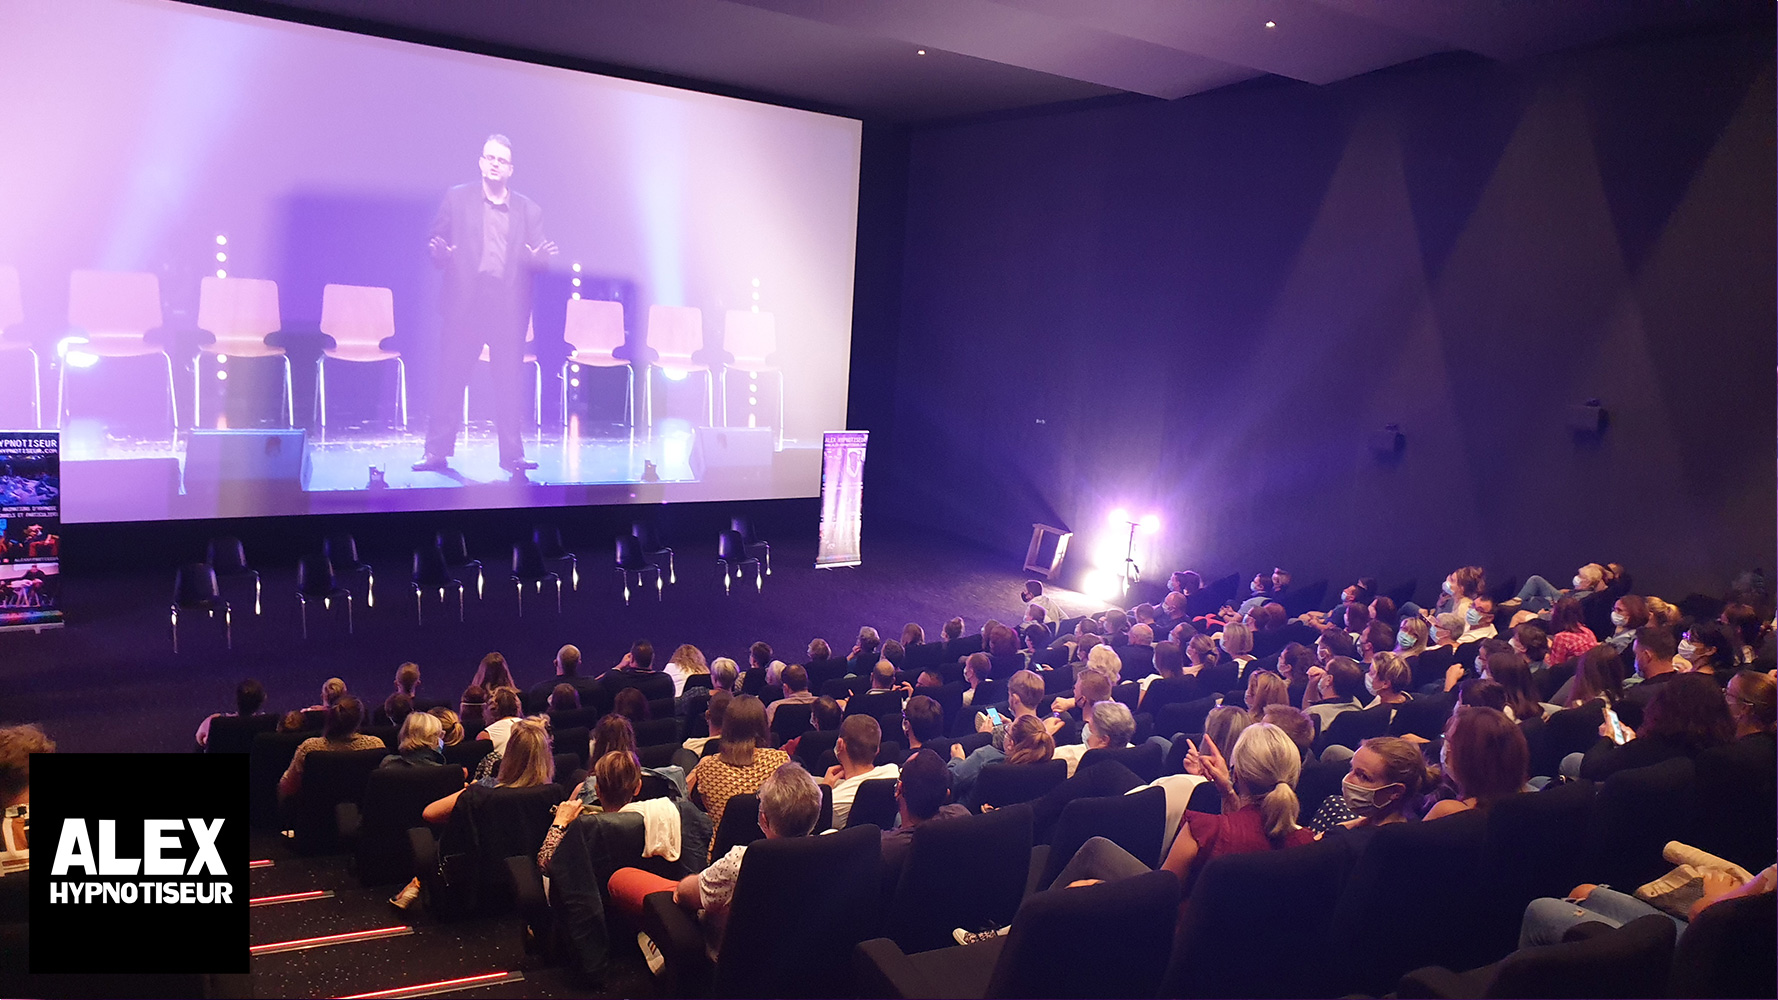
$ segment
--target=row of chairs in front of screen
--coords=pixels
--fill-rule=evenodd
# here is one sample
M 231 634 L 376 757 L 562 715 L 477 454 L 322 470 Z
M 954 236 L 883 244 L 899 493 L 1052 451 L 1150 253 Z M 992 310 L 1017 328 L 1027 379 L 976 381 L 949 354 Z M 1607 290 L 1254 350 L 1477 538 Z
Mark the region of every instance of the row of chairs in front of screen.
M 57 427 L 73 415 L 67 399 L 67 367 L 90 367 L 103 358 L 161 356 L 166 370 L 168 427 L 180 428 L 173 360 L 166 343 L 155 338 L 164 323 L 159 278 L 154 273 L 77 270 L 70 275 L 69 325 L 81 331 L 58 342 Z M 283 367 L 282 420 L 295 425 L 290 359 L 283 348 L 266 342 L 283 327 L 277 282 L 265 279 L 205 276 L 200 285 L 198 327 L 208 335 L 194 368 L 192 427 L 202 426 L 205 369 L 223 385 L 230 359 L 276 358 Z M 395 363 L 399 424 L 407 426 L 406 364 L 391 342 L 395 334 L 393 291 L 386 287 L 331 284 L 324 286 L 320 330 L 328 339 L 319 360 L 317 391 L 321 426 L 328 426 L 327 363 Z M 580 388 L 582 368 L 626 368 L 625 424 L 635 427 L 636 361 L 621 356 L 627 339 L 621 302 L 575 298 L 568 302 L 564 337 L 570 350 L 561 368 L 563 427 L 569 423 L 569 390 Z M 710 363 L 695 358 L 705 350 L 702 310 L 695 307 L 651 305 L 644 343 L 659 356 L 645 367 L 649 381 L 645 417 L 650 429 L 654 422 L 652 379 L 657 370 L 671 381 L 696 371 L 705 375 L 705 423 L 714 426 L 717 390 Z M 760 375 L 777 375 L 779 384 L 776 441 L 782 444 L 783 376 L 776 364 L 775 318 L 772 313 L 730 310 L 725 319 L 723 346 L 735 359 L 720 365 L 724 426 L 733 424 L 727 382 L 730 370 L 748 374 L 750 409 Z M 30 424 L 43 426 L 38 354 L 26 343 L 0 339 L 0 348 L 29 354 L 30 364 L 3 366 L 13 376 L 30 382 L 5 398 L 30 399 Z M 0 264 L 0 332 L 25 320 L 17 268 Z M 529 334 L 523 362 L 534 367 L 533 419 L 541 423 L 542 369 Z M 470 413 L 465 390 L 465 421 Z

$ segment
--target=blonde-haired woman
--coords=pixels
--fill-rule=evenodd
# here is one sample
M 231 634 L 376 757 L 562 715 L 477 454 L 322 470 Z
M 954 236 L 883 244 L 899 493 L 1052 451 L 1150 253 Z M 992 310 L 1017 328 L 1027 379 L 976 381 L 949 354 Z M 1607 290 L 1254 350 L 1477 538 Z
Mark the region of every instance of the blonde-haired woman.
M 1221 855 L 1280 849 L 1313 841 L 1313 834 L 1298 824 L 1300 808 L 1295 789 L 1301 770 L 1301 754 L 1293 741 L 1279 727 L 1261 722 L 1242 731 L 1226 761 L 1214 742 L 1207 737 L 1202 748 L 1191 745 L 1185 760 L 1187 773 L 1200 775 L 1212 782 L 1222 795 L 1222 813 L 1210 814 L 1187 811 L 1162 867 L 1178 875 L 1188 890 L 1206 862 Z
M 662 671 L 673 679 L 675 698 L 683 697 L 688 678 L 697 675 L 708 675 L 710 671 L 704 654 L 692 644 L 683 644 L 675 650 Z

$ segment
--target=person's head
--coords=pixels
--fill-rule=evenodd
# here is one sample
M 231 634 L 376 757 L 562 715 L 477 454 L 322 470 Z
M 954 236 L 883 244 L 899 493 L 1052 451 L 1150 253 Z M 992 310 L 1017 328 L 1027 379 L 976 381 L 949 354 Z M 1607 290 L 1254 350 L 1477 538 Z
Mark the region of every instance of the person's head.
M 1226 754 L 1243 731 L 1251 725 L 1252 719 L 1244 709 L 1233 706 L 1224 705 L 1211 710 L 1207 715 L 1205 723 L 1205 734 L 1220 749 Z
M 1356 602 L 1345 605 L 1345 623 L 1347 632 L 1362 636 L 1371 623 L 1371 618 L 1368 604 Z
M 809 680 L 806 667 L 794 664 L 785 667 L 780 676 L 781 683 L 786 693 L 794 693 L 807 692 L 809 685 Z
M 1398 622 L 1399 616 L 1396 605 L 1393 599 L 1385 595 L 1380 595 L 1373 598 L 1367 608 L 1373 621 L 1386 623 L 1393 629 Z
M 1268 602 L 1253 611 L 1252 616 L 1254 627 L 1262 631 L 1271 631 L 1284 627 L 1287 623 L 1289 617 L 1284 605 L 1276 602 Z
M 1312 747 L 1314 736 L 1314 727 L 1311 718 L 1305 713 L 1298 709 L 1285 704 L 1268 704 L 1260 717 L 1260 721 L 1277 727 L 1287 735 L 1305 757 Z
M 1237 622 L 1225 625 L 1221 633 L 1221 648 L 1232 657 L 1250 654 L 1253 647 L 1251 632 L 1244 624 Z
M 1713 678 L 1693 673 L 1681 675 L 1661 685 L 1646 705 L 1638 738 L 1663 738 L 1680 743 L 1690 755 L 1734 740 L 1736 728 L 1721 687 Z
M 1197 633 L 1191 637 L 1186 646 L 1186 652 L 1192 664 L 1200 667 L 1208 665 L 1214 662 L 1216 657 L 1215 642 L 1207 633 Z
M 290 733 L 302 731 L 305 727 L 305 715 L 303 711 L 293 710 L 286 713 L 281 717 L 278 728 L 279 732 Z
M 1649 623 L 1649 614 L 1646 601 L 1638 595 L 1628 594 L 1615 600 L 1611 614 L 1611 620 L 1615 629 L 1620 632 L 1633 631 Z
M 1042 582 L 1034 579 L 1025 582 L 1021 598 L 1022 602 L 1029 602 L 1044 593 L 1044 586 Z
M 644 671 L 653 669 L 654 649 L 651 642 L 645 639 L 639 639 L 632 644 L 629 656 L 634 669 Z
M 687 676 L 709 673 L 709 669 L 705 656 L 695 645 L 683 644 L 676 648 L 669 660 L 670 664 L 678 667 L 682 675 Z
M 1402 620 L 1396 630 L 1394 644 L 1397 651 L 1407 654 L 1421 652 L 1427 647 L 1430 634 L 1430 627 L 1426 620 L 1418 616 L 1411 616 Z
M 1277 662 L 1277 672 L 1293 685 L 1306 679 L 1308 670 L 1317 665 L 1314 650 L 1300 643 L 1292 642 L 1286 644 L 1280 651 Z
M 1316 643 L 1317 658 L 1325 668 L 1333 659 L 1342 657 L 1355 660 L 1361 656 L 1356 644 L 1347 633 L 1338 628 L 1329 627 L 1322 629 Z
M 1644 602 L 1649 615 L 1649 624 L 1674 627 L 1679 624 L 1683 616 L 1678 607 L 1658 597 L 1644 597 Z
M 1494 600 L 1486 594 L 1478 594 L 1473 598 L 1470 607 L 1465 616 L 1465 623 L 1467 628 L 1475 629 L 1484 628 L 1492 624 L 1495 610 Z
M 394 680 L 395 690 L 405 693 L 411 697 L 415 695 L 421 679 L 420 668 L 415 662 L 404 662 L 398 666 Z
M 507 662 L 500 652 L 490 652 L 483 657 L 472 681 L 472 685 L 481 687 L 485 691 L 491 691 L 500 687 L 515 687 Z
M 1335 656 L 1324 664 L 1325 673 L 1322 685 L 1322 695 L 1324 700 L 1350 701 L 1366 693 L 1366 671 L 1355 659 L 1345 656 Z
M 1583 705 L 1597 698 L 1604 698 L 1613 705 L 1622 698 L 1624 677 L 1622 661 L 1616 649 L 1608 644 L 1601 644 L 1591 648 L 1581 657 L 1576 669 L 1567 707 Z M 1672 634 L 1668 631 L 1667 636 L 1670 644 Z M 1640 654 L 1637 662 L 1640 668 Z
M 634 723 L 648 721 L 650 714 L 648 700 L 639 688 L 627 687 L 618 691 L 613 700 L 613 711 L 629 719 Z
M 933 688 L 942 688 L 945 684 L 942 676 L 937 670 L 929 668 L 921 671 L 916 679 L 915 686 L 920 689 Z
M 1638 630 L 1632 644 L 1633 657 L 1637 673 L 1646 679 L 1673 670 L 1672 661 L 1679 649 L 1674 630 L 1668 627 L 1650 625 Z
M 1188 606 L 1188 599 L 1183 593 L 1175 592 L 1169 592 L 1163 599 L 1161 605 L 1162 609 L 1170 619 L 1178 619 L 1186 613 Z
M 1195 571 L 1188 570 L 1178 572 L 1172 575 L 1176 578 L 1178 585 L 1177 590 L 1186 595 L 1193 595 L 1201 591 L 1203 586 L 1201 575 Z
M 1113 636 L 1127 634 L 1131 626 L 1131 620 L 1123 611 L 1114 609 L 1104 613 L 1103 620 L 1104 631 L 1107 636 Z
M 572 644 L 565 644 L 558 651 L 554 660 L 555 669 L 559 676 L 570 677 L 577 676 L 581 660 L 580 650 Z
M 427 712 L 410 712 L 402 722 L 399 732 L 398 750 L 403 754 L 424 749 L 442 751 L 443 726 L 438 718 Z
M 326 709 L 323 728 L 323 736 L 328 740 L 345 740 L 357 733 L 362 721 L 362 706 L 357 698 L 348 694 L 342 696 Z
M 1541 699 L 1527 659 L 1513 649 L 1493 654 L 1489 661 L 1488 677 L 1500 684 L 1505 689 L 1507 702 L 1518 720 L 1538 718 L 1542 715 Z
M 1394 626 L 1384 621 L 1373 620 L 1365 628 L 1361 634 L 1359 646 L 1361 654 L 1368 661 L 1378 653 L 1390 651 L 1396 648 L 1396 630 Z
M 904 732 L 909 737 L 909 745 L 922 745 L 942 737 L 944 724 L 943 709 L 935 699 L 926 695 L 916 695 L 908 700 L 902 714 Z
M 11 806 L 28 798 L 30 786 L 30 754 L 35 753 L 50 753 L 56 751 L 56 744 L 35 724 L 0 727 L 0 806 Z
M 1758 732 L 1772 732 L 1778 722 L 1778 685 L 1769 674 L 1745 669 L 1738 672 L 1730 679 L 1724 693 L 1724 699 L 1739 736 Z
M 761 831 L 772 839 L 808 836 L 814 829 L 820 813 L 822 798 L 819 784 L 799 763 L 792 761 L 779 766 L 761 785 L 758 793 Z
M 1080 618 L 1076 623 L 1075 634 L 1079 638 L 1089 634 L 1096 636 L 1103 636 L 1106 630 L 1102 621 L 1089 616 Z
M 897 798 L 906 816 L 917 821 L 931 819 L 942 808 L 949 796 L 950 769 L 935 751 L 923 749 L 916 752 L 901 766 L 897 787 Z
M 733 692 L 738 678 L 738 666 L 734 660 L 726 657 L 718 657 L 711 665 L 710 671 L 712 682 L 713 690 Z
M 457 712 L 447 707 L 439 707 L 430 710 L 429 714 L 437 718 L 441 725 L 441 743 L 445 746 L 453 746 L 460 743 L 465 735 L 461 720 Z
M 905 648 L 899 641 L 891 639 L 884 642 L 881 648 L 881 657 L 893 663 L 899 670 L 905 658 Z
M 1104 644 L 1095 646 L 1089 651 L 1085 659 L 1087 669 L 1104 673 L 1113 685 L 1119 682 L 1121 675 L 1122 662 L 1114 647 Z
M 881 728 L 877 719 L 868 715 L 859 714 L 846 717 L 840 727 L 840 734 L 835 746 L 836 755 L 849 769 L 866 770 L 871 768 L 881 747 Z
M 1564 596 L 1556 600 L 1551 610 L 1550 622 L 1552 631 L 1557 633 L 1568 632 L 1578 632 L 1584 625 L 1584 615 L 1581 603 L 1576 597 Z
M 1458 641 L 1467 628 L 1465 618 L 1453 613 L 1443 613 L 1435 616 L 1433 623 L 1432 637 L 1436 645 L 1451 645 Z
M 1044 696 L 1044 684 L 1042 678 L 1036 673 L 1030 670 L 1021 670 L 1014 673 L 1007 681 L 1009 708 L 1014 715 L 1034 713 Z
M 1510 643 L 1496 638 L 1481 640 L 1476 650 L 1473 664 L 1478 674 L 1486 674 L 1491 658 L 1500 653 L 1512 651 Z
M 1272 589 L 1271 575 L 1263 573 L 1257 573 L 1250 582 L 1250 594 L 1254 596 L 1269 594 Z
M 600 719 L 593 729 L 590 740 L 592 756 L 596 760 L 611 752 L 620 751 L 627 753 L 634 753 L 638 750 L 632 722 L 627 718 L 614 712 L 606 715 Z
M 1169 640 L 1155 644 L 1154 663 L 1157 674 L 1165 678 L 1176 678 L 1181 676 L 1184 664 L 1184 654 L 1180 644 Z
M 925 637 L 923 627 L 916 623 L 911 622 L 904 625 L 900 639 L 901 644 L 904 649 L 925 643 Z
M 514 726 L 504 749 L 496 782 L 500 787 L 532 787 L 546 784 L 554 779 L 554 758 L 549 734 L 541 723 L 533 720 L 522 720 Z
M 1119 749 L 1128 746 L 1135 732 L 1135 720 L 1128 707 L 1114 700 L 1097 702 L 1093 707 L 1091 718 L 1092 722 L 1089 747 Z
M 786 666 L 783 661 L 774 659 L 767 667 L 765 677 L 765 684 L 769 687 L 782 687 L 782 673 Z
M 1113 685 L 1110 677 L 1101 670 L 1090 667 L 1077 671 L 1074 688 L 1074 698 L 1082 708 L 1083 713 L 1092 705 L 1111 698 Z
M 517 690 L 510 687 L 503 687 L 495 690 L 487 705 L 486 716 L 490 722 L 511 718 L 519 718 L 523 715 L 521 699 Z
M 1296 830 L 1299 810 L 1295 787 L 1301 772 L 1302 759 L 1296 744 L 1277 726 L 1262 723 L 1248 726 L 1236 740 L 1228 761 L 1237 792 L 1247 801 L 1259 802 L 1267 835 L 1275 840 Z
M 594 766 L 594 782 L 600 805 L 605 812 L 616 812 L 631 801 L 641 792 L 642 775 L 638 760 L 634 754 L 626 751 L 612 751 L 597 757 Z
M 1756 608 L 1749 604 L 1731 600 L 1724 608 L 1719 617 L 1719 623 L 1727 627 L 1743 646 L 1758 649 L 1765 630 L 1765 620 Z
M 1514 631 L 1513 646 L 1531 663 L 1541 663 L 1545 661 L 1549 648 L 1549 637 L 1545 629 L 1535 622 L 1527 622 L 1518 626 Z
M 987 653 L 971 653 L 964 661 L 963 670 L 963 676 L 966 684 L 973 688 L 991 676 L 991 659 Z
M 881 640 L 876 628 L 865 626 L 858 631 L 857 645 L 862 653 L 871 654 L 876 652 L 880 646 Z M 959 619 L 959 635 L 961 630 L 961 622 Z
M 1493 802 L 1521 791 L 1529 778 L 1529 747 L 1520 727 L 1497 709 L 1466 705 L 1456 711 L 1445 727 L 1442 760 L 1445 773 L 1460 797 L 1476 799 L 1478 807 L 1485 807 Z
M 947 641 L 960 638 L 964 629 L 964 620 L 960 617 L 953 617 L 945 622 L 942 628 L 943 638 Z M 861 631 L 861 644 L 863 636 Z
M 1281 675 L 1267 670 L 1251 670 L 1249 674 L 1245 698 L 1246 707 L 1251 717 L 1260 717 L 1269 704 L 1289 705 L 1288 684 Z
M 390 695 L 383 704 L 383 711 L 392 725 L 400 726 L 413 711 L 413 697 L 403 692 L 397 691 Z
M 1411 742 L 1397 737 L 1378 737 L 1363 741 L 1352 758 L 1350 771 L 1343 781 L 1343 796 L 1349 809 L 1356 815 L 1373 823 L 1402 813 L 1420 800 L 1436 781 L 1436 777 L 1427 766 L 1417 746 Z
M 1573 580 L 1573 586 L 1575 590 L 1590 592 L 1604 589 L 1606 585 L 1606 571 L 1603 565 L 1595 563 L 1589 563 L 1579 568 Z
M 896 669 L 893 663 L 886 659 L 878 661 L 871 671 L 871 690 L 890 690 L 894 688 L 896 683 Z
M 757 641 L 751 645 L 749 650 L 750 670 L 764 670 L 768 668 L 773 658 L 773 650 L 770 645 L 762 641 Z
M 348 693 L 346 682 L 342 678 L 333 677 L 326 680 L 322 685 L 320 705 L 324 708 L 331 707 Z
M 579 692 L 572 684 L 564 682 L 558 684 L 552 689 L 548 702 L 548 710 L 552 712 L 562 712 L 575 710 L 581 707 Z
M 1042 651 L 1047 645 L 1050 639 L 1050 635 L 1046 625 L 1040 622 L 1034 621 L 1024 626 L 1022 633 L 1022 637 L 1025 648 L 1034 653 Z
M 1007 727 L 1005 762 L 1015 764 L 1039 763 L 1053 758 L 1055 746 L 1053 739 L 1040 719 L 1033 715 L 1018 716 Z
M 733 693 L 726 690 L 713 690 L 705 710 L 706 732 L 715 737 L 720 734 L 727 709 L 733 698 Z
M 1693 665 L 1694 670 L 1728 675 L 1736 668 L 1740 654 L 1740 638 L 1732 629 L 1717 622 L 1694 622 L 1685 632 L 1677 650 Z
M 1472 598 L 1480 593 L 1485 583 L 1485 576 L 1483 568 L 1478 566 L 1467 566 L 1452 572 L 1445 581 L 1445 592 L 1457 598 Z
M 807 653 L 810 663 L 816 663 L 825 662 L 831 658 L 831 648 L 825 639 L 815 638 L 810 641 L 807 648 Z M 904 634 L 904 646 L 908 644 Z M 911 627 L 918 629 L 917 625 Z
M 1281 590 L 1289 586 L 1291 579 L 1291 574 L 1286 570 L 1280 567 L 1275 567 L 1271 574 L 1270 579 L 1274 590 Z
M 1412 669 L 1407 659 L 1393 652 L 1383 651 L 1374 656 L 1368 675 L 1369 681 L 1368 685 L 1377 696 L 1406 695 L 1412 686 Z
M 511 141 L 503 134 L 496 133 L 491 135 L 484 141 L 479 161 L 481 176 L 485 184 L 497 191 L 505 186 L 513 172 L 512 150 Z
M 1009 656 L 1017 652 L 1019 647 L 1017 635 L 1012 629 L 1004 625 L 996 625 L 986 636 L 988 651 L 994 656 Z
M 1154 605 L 1149 603 L 1140 603 L 1133 610 L 1135 621 L 1139 624 L 1153 624 L 1156 619 L 1156 609 Z
M 736 767 L 746 767 L 752 763 L 755 748 L 768 745 L 769 736 L 764 705 L 758 697 L 742 694 L 731 701 L 726 711 L 721 730 L 721 756 L 724 762 Z
M 833 697 L 823 696 L 816 700 L 811 710 L 811 718 L 816 729 L 824 732 L 837 731 L 843 719 L 843 709 Z
M 266 693 L 262 684 L 253 678 L 242 681 L 237 687 L 235 695 L 237 714 L 244 716 L 250 716 L 258 712 L 266 700 Z
M 1494 681 L 1478 677 L 1466 679 L 1458 684 L 1452 711 L 1464 706 L 1475 707 L 1485 707 L 1503 711 L 1507 704 L 1506 688 Z

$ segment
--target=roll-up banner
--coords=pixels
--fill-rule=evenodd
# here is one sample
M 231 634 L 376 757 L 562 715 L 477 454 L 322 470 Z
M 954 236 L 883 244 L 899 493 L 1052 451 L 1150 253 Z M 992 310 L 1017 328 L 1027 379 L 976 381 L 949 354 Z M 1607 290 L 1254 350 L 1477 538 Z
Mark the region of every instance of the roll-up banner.
M 823 436 L 822 501 L 819 544 L 816 566 L 822 568 L 860 565 L 861 561 L 861 539 L 863 472 L 868 435 L 866 431 L 825 432 Z
M 0 431 L 0 631 L 62 627 L 63 621 L 60 598 L 59 552 L 60 512 L 59 431 Z

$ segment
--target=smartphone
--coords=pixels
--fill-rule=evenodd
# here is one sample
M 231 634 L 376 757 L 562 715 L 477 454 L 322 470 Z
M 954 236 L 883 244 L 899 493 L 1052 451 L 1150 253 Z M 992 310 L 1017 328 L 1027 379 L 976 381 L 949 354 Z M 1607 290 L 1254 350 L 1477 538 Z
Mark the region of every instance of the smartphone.
M 1616 713 L 1610 706 L 1605 706 L 1604 711 L 1604 718 L 1609 727 L 1611 737 L 1615 744 L 1622 745 L 1627 741 L 1626 733 Z
M 995 708 L 991 706 L 986 709 L 986 714 L 992 726 L 998 727 L 1003 724 L 1002 718 Z

